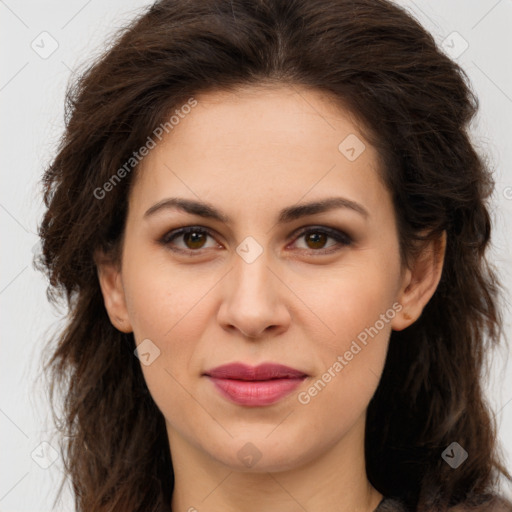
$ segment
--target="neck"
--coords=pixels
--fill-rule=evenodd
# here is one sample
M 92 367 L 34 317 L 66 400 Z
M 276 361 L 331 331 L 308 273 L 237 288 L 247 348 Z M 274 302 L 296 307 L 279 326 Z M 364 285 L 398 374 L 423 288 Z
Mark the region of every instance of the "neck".
M 264 466 L 257 471 L 241 471 L 228 466 L 214 459 L 188 442 L 168 425 L 168 429 L 175 479 L 172 501 L 172 511 L 210 511 L 237 512 L 241 510 L 245 512 L 295 512 L 299 511 L 318 512 L 328 510 L 339 512 L 373 512 L 383 497 L 369 482 L 366 475 L 364 456 L 364 427 L 365 415 L 361 419 L 363 425 L 357 425 L 340 440 L 334 443 L 326 442 L 323 451 L 315 458 L 297 467 L 283 471 L 264 470 Z

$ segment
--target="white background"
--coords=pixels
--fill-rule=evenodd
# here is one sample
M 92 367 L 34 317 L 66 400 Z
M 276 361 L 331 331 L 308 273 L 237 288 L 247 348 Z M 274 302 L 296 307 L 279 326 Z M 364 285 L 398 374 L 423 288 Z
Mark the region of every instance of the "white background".
M 0 277 L 1 339 L 0 378 L 0 512 L 50 511 L 61 476 L 62 465 L 60 457 L 47 469 L 41 468 L 30 455 L 51 457 L 51 449 L 43 453 L 39 443 L 47 442 L 56 447 L 40 370 L 40 351 L 50 332 L 57 330 L 59 314 L 46 301 L 46 281 L 32 266 L 33 249 L 37 246 L 37 227 L 43 211 L 39 179 L 55 151 L 62 130 L 65 87 L 76 67 L 102 52 L 104 40 L 132 18 L 147 2 L 140 0 L 70 0 L 66 1 L 0 0 L 0 35 L 1 61 L 0 88 L 1 121 L 0 224 L 2 236 Z M 441 45 L 445 39 L 457 54 L 469 45 L 456 59 L 467 72 L 481 103 L 480 113 L 472 128 L 478 148 L 486 153 L 495 171 L 496 187 L 492 210 L 494 225 L 492 259 L 497 266 L 506 289 L 512 290 L 511 228 L 512 210 L 512 69 L 510 55 L 512 48 L 512 0 L 400 0 L 400 4 L 406 6 L 434 36 Z M 495 354 L 491 379 L 488 385 L 489 400 L 497 416 L 500 438 L 508 467 L 512 467 L 512 370 L 509 363 L 512 356 L 505 349 Z M 48 58 L 43 58 L 30 46 L 38 44 L 42 52 L 51 50 L 51 38 L 40 34 L 47 31 L 59 46 Z M 505 333 L 508 340 L 512 332 L 512 317 L 509 293 L 505 310 Z M 61 509 L 73 510 L 71 496 L 66 492 Z

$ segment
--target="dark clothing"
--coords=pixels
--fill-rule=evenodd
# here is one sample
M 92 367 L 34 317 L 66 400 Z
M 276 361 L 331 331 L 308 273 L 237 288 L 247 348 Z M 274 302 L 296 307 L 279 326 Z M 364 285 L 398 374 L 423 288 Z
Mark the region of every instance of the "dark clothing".
M 468 504 L 462 504 L 449 509 L 451 512 L 512 512 L 512 503 L 507 498 L 497 495 L 486 495 L 481 497 L 478 503 Z M 407 508 L 403 502 L 398 499 L 388 498 L 384 497 L 374 512 L 413 512 Z
M 512 512 L 512 503 L 505 498 L 498 496 L 489 496 L 487 501 L 485 501 L 475 508 L 471 507 L 468 508 L 463 506 L 454 507 L 452 512 L 462 512 L 466 511 L 477 512 Z M 374 511 L 375 512 L 411 512 L 400 499 L 396 498 L 384 497 Z M 158 512 L 171 512 L 170 506 L 162 503 L 161 508 L 157 508 Z
M 381 501 L 377 507 L 374 512 L 408 512 L 408 511 L 404 504 L 400 501 L 396 499 L 384 497 Z

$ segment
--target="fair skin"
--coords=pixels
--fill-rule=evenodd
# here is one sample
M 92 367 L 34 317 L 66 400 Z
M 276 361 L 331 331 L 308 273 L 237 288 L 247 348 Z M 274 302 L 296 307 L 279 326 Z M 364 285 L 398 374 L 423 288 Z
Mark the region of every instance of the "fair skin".
M 324 510 L 372 512 L 383 497 L 367 480 L 364 455 L 365 412 L 378 384 L 384 365 L 391 331 L 404 329 L 416 320 L 435 291 L 441 274 L 446 238 L 431 244 L 410 268 L 401 267 L 395 216 L 390 194 L 378 177 L 377 154 L 349 115 L 317 91 L 287 86 L 270 88 L 243 88 L 234 93 L 216 92 L 196 96 L 198 103 L 144 159 L 130 196 L 120 267 L 96 254 L 103 297 L 112 324 L 122 332 L 133 333 L 137 345 L 148 338 L 161 353 L 150 365 L 141 365 L 150 393 L 165 418 L 175 477 L 172 511 L 319 512 Z M 308 376 L 295 391 L 269 406 L 250 407 L 234 403 L 222 396 L 203 373 L 210 368 L 236 361 L 255 366 L 263 362 L 275 362 L 299 369 Z M 376 334 L 334 377 L 306 403 L 298 401 L 349 348 L 359 334 L 384 315 L 388 315 Z M 332 197 L 343 197 L 363 207 L 367 215 L 345 206 L 279 224 L 277 215 L 284 208 Z M 145 216 L 151 206 L 171 196 L 209 203 L 231 220 L 227 223 L 167 207 Z M 355 134 L 367 148 L 352 162 L 337 147 L 350 134 Z M 165 245 L 158 241 L 168 232 L 187 226 L 198 226 L 211 232 L 196 239 L 181 235 Z M 249 264 L 236 250 L 248 236 L 258 243 L 262 253 Z M 349 235 L 353 242 L 348 246 L 318 232 L 323 225 Z M 249 468 L 240 455 L 248 450 L 258 460 Z M 312 227 L 313 237 L 298 233 L 305 226 Z

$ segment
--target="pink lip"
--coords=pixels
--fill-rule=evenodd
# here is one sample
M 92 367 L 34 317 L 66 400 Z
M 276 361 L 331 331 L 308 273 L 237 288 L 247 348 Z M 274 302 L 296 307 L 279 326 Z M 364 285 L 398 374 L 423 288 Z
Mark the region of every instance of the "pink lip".
M 223 396 L 240 405 L 253 406 L 262 406 L 274 403 L 290 393 L 303 382 L 307 375 L 303 372 L 283 365 L 267 363 L 254 367 L 239 363 L 223 365 L 208 371 L 204 373 L 212 381 Z

